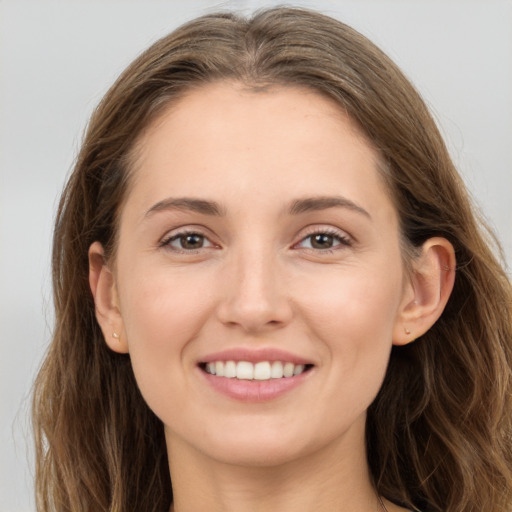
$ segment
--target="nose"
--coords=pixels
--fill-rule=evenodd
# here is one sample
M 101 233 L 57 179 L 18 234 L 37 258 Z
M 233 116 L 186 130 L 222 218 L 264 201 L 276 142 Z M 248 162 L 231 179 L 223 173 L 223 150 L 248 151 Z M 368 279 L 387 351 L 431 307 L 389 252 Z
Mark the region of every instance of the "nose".
M 218 305 L 218 318 L 222 323 L 231 327 L 237 326 L 247 333 L 256 334 L 283 327 L 289 323 L 293 315 L 292 302 L 287 293 L 287 278 L 283 269 L 278 263 L 277 258 L 271 251 L 252 251 L 250 254 L 246 253 L 233 256 L 230 262 L 222 273 L 221 280 L 221 299 Z

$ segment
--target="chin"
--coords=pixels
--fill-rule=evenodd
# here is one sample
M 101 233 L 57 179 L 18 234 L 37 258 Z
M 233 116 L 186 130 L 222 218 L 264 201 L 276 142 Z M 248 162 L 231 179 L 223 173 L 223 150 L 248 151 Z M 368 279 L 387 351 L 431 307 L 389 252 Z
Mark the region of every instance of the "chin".
M 226 464 L 250 468 L 276 467 L 281 466 L 304 459 L 308 459 L 333 448 L 344 438 L 339 429 L 325 429 L 322 434 L 322 429 L 296 428 L 297 427 L 304 427 L 304 418 L 298 419 L 290 430 L 283 425 L 271 425 L 261 422 L 257 427 L 243 428 L 240 424 L 235 428 L 222 428 L 210 433 L 209 437 L 203 439 L 201 451 L 214 460 Z M 341 428 L 342 431 L 351 430 Z
M 212 458 L 224 464 L 238 466 L 248 468 L 269 468 L 282 466 L 295 461 L 305 455 L 296 447 L 285 447 L 281 442 L 256 445 L 254 441 L 250 447 L 246 444 L 242 445 L 230 446 L 227 450 L 225 449 L 211 454 Z

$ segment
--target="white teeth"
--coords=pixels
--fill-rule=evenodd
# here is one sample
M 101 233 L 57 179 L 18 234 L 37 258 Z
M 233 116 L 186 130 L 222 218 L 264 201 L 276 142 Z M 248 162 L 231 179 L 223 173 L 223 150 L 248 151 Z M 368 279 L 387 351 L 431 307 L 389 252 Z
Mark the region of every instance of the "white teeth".
M 224 366 L 224 376 L 228 378 L 234 378 L 237 376 L 237 372 L 236 365 L 234 361 L 227 361 Z
M 271 378 L 282 378 L 283 376 L 283 365 L 280 361 L 276 361 L 272 363 L 271 372 Z
M 217 361 L 215 364 L 215 368 L 216 374 L 217 376 L 222 377 L 224 376 L 224 362 L 220 361 Z
M 241 361 L 237 363 L 236 372 L 237 370 L 237 375 L 236 375 L 238 379 L 243 379 L 252 380 L 254 377 L 254 365 L 249 362 Z
M 287 362 L 289 363 L 285 363 L 283 369 L 283 373 L 284 377 L 292 377 L 293 375 L 295 365 L 293 363 Z
M 254 365 L 254 379 L 257 380 L 269 380 L 271 376 L 271 367 L 269 362 L 259 362 Z
M 254 364 L 246 361 L 241 361 L 237 362 L 231 360 L 227 361 L 218 361 L 206 363 L 205 368 L 207 373 L 220 377 L 231 378 L 235 378 L 243 380 L 265 380 L 287 378 L 299 375 L 305 371 L 306 366 L 301 364 L 295 365 L 290 362 L 284 362 L 276 361 L 272 362 L 266 361 L 262 361 Z
M 301 374 L 304 370 L 304 365 L 296 365 L 293 371 L 293 375 L 295 376 Z

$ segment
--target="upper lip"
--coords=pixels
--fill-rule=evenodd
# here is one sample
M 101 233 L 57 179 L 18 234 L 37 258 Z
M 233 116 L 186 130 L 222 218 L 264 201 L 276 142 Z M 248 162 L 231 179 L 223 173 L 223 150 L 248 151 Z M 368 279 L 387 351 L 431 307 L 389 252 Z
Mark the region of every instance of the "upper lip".
M 206 363 L 220 361 L 245 361 L 253 363 L 264 361 L 272 361 L 290 362 L 296 365 L 303 364 L 313 364 L 311 360 L 306 359 L 297 355 L 281 349 L 273 348 L 250 348 L 240 347 L 238 348 L 232 348 L 209 354 L 201 358 L 200 363 Z

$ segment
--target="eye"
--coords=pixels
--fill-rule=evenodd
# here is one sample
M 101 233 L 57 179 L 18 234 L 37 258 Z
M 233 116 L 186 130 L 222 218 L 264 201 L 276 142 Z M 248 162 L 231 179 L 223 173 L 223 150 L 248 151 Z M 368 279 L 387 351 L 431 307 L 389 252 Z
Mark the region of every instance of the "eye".
M 333 233 L 326 231 L 313 233 L 303 238 L 297 245 L 298 247 L 302 248 L 318 250 L 330 250 L 335 249 L 340 246 L 350 246 L 351 244 L 350 240 L 346 237 L 338 233 Z
M 175 234 L 163 241 L 161 245 L 179 251 L 193 251 L 214 246 L 208 239 L 208 238 L 200 233 L 192 232 L 183 232 Z

